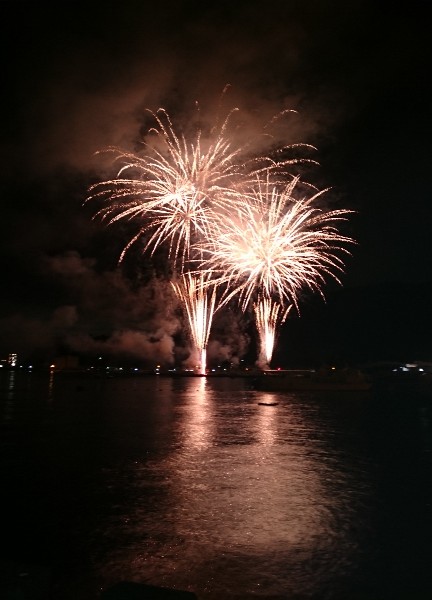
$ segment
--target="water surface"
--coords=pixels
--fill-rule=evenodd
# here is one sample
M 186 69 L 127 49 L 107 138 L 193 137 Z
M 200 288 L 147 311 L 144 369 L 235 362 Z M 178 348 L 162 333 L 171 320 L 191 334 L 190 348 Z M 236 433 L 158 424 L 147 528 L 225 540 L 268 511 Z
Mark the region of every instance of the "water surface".
M 95 600 L 101 591 L 122 579 L 193 591 L 200 600 L 301 599 L 425 600 L 430 597 L 430 577 L 429 410 L 410 398 L 383 398 L 372 395 L 269 393 L 251 389 L 250 379 L 137 377 L 113 379 L 55 374 L 45 376 L 10 372 L 0 375 L 2 450 L 0 468 L 3 501 L 2 565 L 24 563 L 48 568 L 53 599 Z M 277 402 L 277 406 L 262 406 L 258 402 Z

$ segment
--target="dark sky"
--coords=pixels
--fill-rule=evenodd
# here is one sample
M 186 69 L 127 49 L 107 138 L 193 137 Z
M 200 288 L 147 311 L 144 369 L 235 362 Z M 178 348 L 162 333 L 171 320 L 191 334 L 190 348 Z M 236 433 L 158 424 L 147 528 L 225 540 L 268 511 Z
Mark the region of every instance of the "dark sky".
M 121 227 L 108 231 L 93 219 L 88 206 L 82 207 L 89 184 L 107 177 L 107 165 L 94 153 L 111 144 L 134 150 L 144 130 L 146 109 L 166 108 L 178 123 L 187 123 L 198 106 L 210 120 L 228 83 L 230 87 L 223 97 L 224 108 L 240 107 L 247 135 L 279 111 L 290 108 L 297 111 L 280 133 L 288 142 L 310 143 L 318 149 L 313 157 L 321 163 L 308 176 L 320 186 L 330 186 L 332 207 L 356 210 L 345 231 L 359 242 L 346 264 L 342 291 L 334 303 L 335 288 L 329 287 L 329 306 L 306 302 L 304 338 L 291 346 L 291 359 L 296 355 L 296 345 L 304 348 L 332 336 L 333 326 L 344 332 L 325 353 L 341 356 L 349 344 L 347 331 L 352 331 L 351 347 L 357 347 L 356 335 L 361 335 L 362 358 L 390 357 L 390 347 L 395 346 L 397 315 L 419 315 L 400 337 L 401 355 L 408 341 L 408 354 L 429 351 L 431 270 L 431 2 L 418 0 L 407 3 L 368 1 L 291 1 L 143 2 L 66 2 L 60 3 L 0 2 L 2 59 L 1 198 L 2 292 L 0 302 L 0 358 L 13 351 L 27 357 L 51 357 L 62 352 L 96 353 L 161 361 L 174 354 L 180 359 L 186 356 L 177 348 L 179 324 L 165 282 L 144 285 L 149 265 L 137 254 L 120 270 L 116 262 L 127 232 Z M 221 359 L 245 351 L 249 341 L 235 317 L 226 316 L 219 325 L 220 338 L 212 342 L 212 353 Z M 392 331 L 388 348 L 382 339 Z

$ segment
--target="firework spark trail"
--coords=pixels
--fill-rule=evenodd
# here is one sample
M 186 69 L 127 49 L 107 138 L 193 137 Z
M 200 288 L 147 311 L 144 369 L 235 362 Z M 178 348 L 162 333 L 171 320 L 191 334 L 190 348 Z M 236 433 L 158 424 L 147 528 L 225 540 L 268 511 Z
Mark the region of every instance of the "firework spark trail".
M 210 282 L 207 276 L 202 273 L 196 276 L 189 273 L 183 273 L 179 282 L 171 282 L 174 290 L 178 298 L 182 302 L 187 314 L 191 337 L 197 351 L 198 351 L 200 364 L 199 373 L 205 375 L 206 373 L 206 349 L 209 337 L 213 317 L 218 307 L 216 303 L 216 288 L 205 284 Z
M 351 254 L 343 245 L 356 242 L 352 239 L 340 234 L 335 225 L 337 221 L 345 220 L 352 211 L 344 209 L 327 211 L 317 208 L 314 203 L 328 190 L 323 190 L 306 199 L 296 199 L 295 194 L 299 180 L 297 176 L 281 190 L 268 176 L 265 181 L 258 179 L 256 187 L 243 196 L 235 214 L 229 218 L 225 215 L 217 215 L 211 223 L 212 233 L 210 240 L 200 245 L 203 258 L 200 268 L 214 275 L 214 284 L 225 285 L 224 304 L 237 295 L 244 312 L 257 293 L 269 298 L 277 297 L 281 304 L 293 303 L 299 312 L 298 299 L 300 291 L 306 288 L 324 295 L 321 289 L 327 275 L 341 283 L 336 273 L 343 272 L 343 262 L 340 253 Z
M 155 112 L 148 110 L 156 124 L 149 131 L 154 137 L 143 143 L 144 152 L 136 154 L 113 146 L 106 150 L 114 155 L 113 163 L 119 165 L 116 178 L 91 185 L 86 201 L 95 200 L 104 203 L 94 216 L 110 225 L 122 220 L 133 221 L 139 225 L 138 230 L 127 242 L 119 258 L 119 264 L 131 246 L 140 239 L 144 241 L 143 252 L 150 251 L 151 256 L 159 246 L 167 246 L 168 257 L 184 280 L 173 285 L 187 312 L 192 339 L 201 352 L 202 372 L 205 367 L 205 351 L 215 307 L 217 285 L 225 287 L 219 307 L 237 295 L 243 311 L 259 293 L 256 312 L 257 326 L 269 340 L 275 338 L 275 327 L 285 303 L 297 305 L 298 293 L 305 287 L 320 292 L 326 274 L 339 281 L 334 271 L 342 271 L 343 262 L 336 253 L 342 243 L 353 241 L 337 233 L 334 223 L 350 212 L 343 210 L 323 213 L 313 206 L 316 199 L 323 193 L 304 181 L 305 186 L 314 189 L 313 196 L 307 200 L 298 201 L 293 197 L 295 188 L 301 182 L 298 175 L 287 185 L 289 165 L 317 162 L 311 159 L 287 158 L 289 150 L 314 147 L 302 143 L 276 147 L 270 128 L 284 115 L 295 111 L 282 111 L 269 122 L 262 134 L 275 146 L 269 155 L 259 156 L 253 150 L 251 140 L 245 145 L 233 145 L 228 130 L 235 108 L 205 136 L 200 129 L 191 139 L 177 132 L 168 113 L 162 108 Z M 265 353 L 268 357 L 274 342 L 267 341 Z M 280 304 L 272 304 L 271 299 L 277 297 Z
M 205 141 L 201 129 L 192 140 L 187 140 L 184 134 L 177 134 L 168 113 L 162 108 L 156 112 L 148 111 L 156 121 L 156 126 L 149 130 L 156 135 L 152 143 L 144 143 L 146 155 L 135 154 L 116 147 L 109 147 L 106 151 L 114 154 L 114 163 L 120 165 L 116 178 L 96 183 L 90 187 L 87 200 L 100 200 L 107 204 L 97 211 L 94 218 L 99 217 L 110 225 L 120 220 L 138 220 L 139 230 L 126 244 L 120 257 L 120 263 L 129 249 L 140 237 L 145 239 L 144 252 L 150 250 L 151 254 L 163 243 L 168 242 L 168 254 L 175 262 L 180 259 L 180 271 L 184 268 L 195 239 L 209 235 L 209 221 L 215 212 L 231 210 L 238 202 L 240 186 L 244 186 L 270 170 L 280 174 L 290 165 L 302 163 L 317 163 L 313 160 L 296 158 L 284 159 L 277 156 L 284 151 L 302 146 L 314 148 L 306 144 L 295 144 L 274 150 L 275 156 L 256 156 L 248 146 L 233 146 L 227 134 L 232 115 L 239 110 L 235 107 L 228 114 L 223 122 L 212 129 L 210 138 Z
M 212 221 L 212 238 L 201 247 L 202 255 L 206 257 L 200 265 L 203 270 L 213 274 L 213 285 L 226 286 L 221 301 L 222 306 L 236 296 L 244 312 L 252 301 L 260 344 L 260 354 L 257 363 L 263 367 L 270 364 L 273 352 L 277 325 L 283 323 L 293 304 L 299 312 L 298 297 L 305 288 L 318 292 L 324 297 L 321 287 L 325 282 L 325 276 L 329 275 L 340 283 L 336 272 L 343 272 L 343 262 L 338 253 L 349 253 L 343 244 L 354 243 L 352 239 L 338 233 L 335 223 L 344 219 L 353 211 L 345 210 L 323 211 L 315 205 L 327 190 L 319 191 L 307 199 L 298 197 L 299 177 L 295 177 L 290 183 L 283 187 L 275 182 L 269 175 L 265 180 L 257 178 L 256 185 L 241 197 L 236 213 L 228 218 L 223 213 Z
M 271 361 L 274 349 L 276 337 L 276 330 L 279 325 L 283 324 L 289 312 L 293 305 L 289 305 L 285 310 L 279 303 L 274 302 L 269 298 L 260 297 L 258 301 L 254 305 L 255 321 L 260 343 L 260 350 L 257 364 L 262 368 L 266 367 L 269 368 Z

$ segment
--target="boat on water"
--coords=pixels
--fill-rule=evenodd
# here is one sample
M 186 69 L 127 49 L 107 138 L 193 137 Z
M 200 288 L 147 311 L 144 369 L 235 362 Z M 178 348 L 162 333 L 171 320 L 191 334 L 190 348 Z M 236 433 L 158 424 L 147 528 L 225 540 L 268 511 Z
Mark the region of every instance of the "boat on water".
M 350 392 L 369 391 L 372 386 L 371 382 L 367 379 L 363 373 L 356 369 L 340 369 L 332 368 L 330 369 L 308 370 L 269 370 L 263 371 L 261 375 L 256 378 L 255 383 L 255 387 L 260 390 L 275 391 L 341 391 Z

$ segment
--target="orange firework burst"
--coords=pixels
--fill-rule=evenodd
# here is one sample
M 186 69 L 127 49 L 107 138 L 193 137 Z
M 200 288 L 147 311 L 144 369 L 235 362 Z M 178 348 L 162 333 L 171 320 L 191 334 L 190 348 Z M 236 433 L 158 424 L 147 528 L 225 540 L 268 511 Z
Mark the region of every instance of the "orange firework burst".
M 349 253 L 344 244 L 354 243 L 353 239 L 342 235 L 337 231 L 336 223 L 345 219 L 352 211 L 344 209 L 325 211 L 314 204 L 327 190 L 320 191 L 307 198 L 296 199 L 295 192 L 300 179 L 296 176 L 285 188 L 273 183 L 269 176 L 264 180 L 257 178 L 255 187 L 240 195 L 236 213 L 231 215 L 222 214 L 212 220 L 212 238 L 200 246 L 204 257 L 201 268 L 214 274 L 217 284 L 226 284 L 225 303 L 235 296 L 239 297 L 243 311 L 258 293 L 267 298 L 277 297 L 281 304 L 292 303 L 297 307 L 299 292 L 306 287 L 323 295 L 321 289 L 327 274 L 340 283 L 337 273 L 343 271 L 343 262 L 340 253 Z
M 144 143 L 145 152 L 136 154 L 112 146 L 105 151 L 114 153 L 114 162 L 120 165 L 116 178 L 96 183 L 90 187 L 87 200 L 102 200 L 105 205 L 94 215 L 111 224 L 124 219 L 138 222 L 138 231 L 127 243 L 120 257 L 119 263 L 131 245 L 141 238 L 145 239 L 144 251 L 150 250 L 151 255 L 158 246 L 167 243 L 169 256 L 175 261 L 180 257 L 181 271 L 190 253 L 192 241 L 209 236 L 209 222 L 215 214 L 237 205 L 239 197 L 239 189 L 268 169 L 279 173 L 290 164 L 310 162 L 316 162 L 309 159 L 281 159 L 282 151 L 303 146 L 312 147 L 305 144 L 295 144 L 277 149 L 274 158 L 270 156 L 254 156 L 249 146 L 234 146 L 228 135 L 228 128 L 232 115 L 239 110 L 234 108 L 228 114 L 222 124 L 213 128 L 209 137 L 205 137 L 200 129 L 190 141 L 184 134 L 177 134 L 168 113 L 162 108 L 155 113 L 148 110 L 157 124 L 149 130 L 154 134 L 153 140 Z
M 95 215 L 110 225 L 125 220 L 138 224 L 138 229 L 124 247 L 119 262 L 123 260 L 126 252 L 137 240 L 144 239 L 143 252 L 149 251 L 151 256 L 160 245 L 166 247 L 174 268 L 182 279 L 172 285 L 187 312 L 192 340 L 201 354 L 201 371 L 205 370 L 206 347 L 216 303 L 218 287 L 222 285 L 218 308 L 237 296 L 243 311 L 253 302 L 263 358 L 269 363 L 274 343 L 276 325 L 283 322 L 291 306 L 298 308 L 298 294 L 305 288 L 321 293 L 326 274 L 339 281 L 338 272 L 343 270 L 342 252 L 348 252 L 344 245 L 354 240 L 338 233 L 336 222 L 345 219 L 350 210 L 322 211 L 316 202 L 324 193 L 287 172 L 290 165 L 316 162 L 305 158 L 287 158 L 287 151 L 302 147 L 313 148 L 307 144 L 293 144 L 274 148 L 267 156 L 254 153 L 252 139 L 246 144 L 234 144 L 235 135 L 228 133 L 236 107 L 206 135 L 199 129 L 192 137 L 177 132 L 168 113 L 162 107 L 155 112 L 149 111 L 155 123 L 143 145 L 143 152 L 135 153 L 112 147 L 105 150 L 113 154 L 117 172 L 116 177 L 90 186 L 87 201 L 94 200 L 104 203 Z M 308 198 L 299 198 L 301 183 L 313 194 Z M 274 126 L 279 117 L 295 111 L 281 111 L 268 125 Z M 275 141 L 268 129 L 263 135 L 271 144 Z

